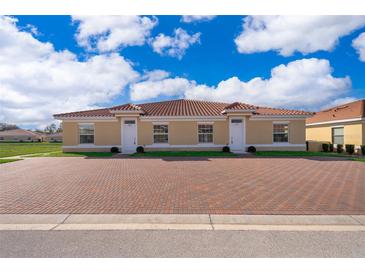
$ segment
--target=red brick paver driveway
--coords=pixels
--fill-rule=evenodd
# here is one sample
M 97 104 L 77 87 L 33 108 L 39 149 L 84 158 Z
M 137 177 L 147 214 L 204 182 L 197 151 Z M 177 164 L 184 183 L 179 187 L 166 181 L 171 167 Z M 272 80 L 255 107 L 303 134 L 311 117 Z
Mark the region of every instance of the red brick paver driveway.
M 0 213 L 172 213 L 250 214 L 365 214 L 365 164 L 356 161 L 292 158 L 239 158 L 229 159 L 218 158 L 202 159 L 198 158 L 170 159 L 96 159 L 71 158 L 33 158 L 0 166 Z

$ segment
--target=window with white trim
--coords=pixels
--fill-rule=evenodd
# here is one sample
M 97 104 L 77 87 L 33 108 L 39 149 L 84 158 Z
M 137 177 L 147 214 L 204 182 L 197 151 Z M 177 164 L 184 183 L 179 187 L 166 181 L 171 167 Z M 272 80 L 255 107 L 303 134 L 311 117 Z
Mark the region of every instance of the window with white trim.
M 168 143 L 168 125 L 153 125 L 153 142 L 156 143 Z
M 79 132 L 80 144 L 93 144 L 94 142 L 94 125 L 92 124 L 79 124 Z
M 336 128 L 332 128 L 332 143 L 335 144 L 344 144 L 344 127 L 334 127 Z
M 274 122 L 273 127 L 273 142 L 276 143 L 283 143 L 281 142 L 287 143 L 288 141 L 288 124 L 275 124 Z
M 213 143 L 213 125 L 211 124 L 198 124 L 198 137 L 199 143 Z

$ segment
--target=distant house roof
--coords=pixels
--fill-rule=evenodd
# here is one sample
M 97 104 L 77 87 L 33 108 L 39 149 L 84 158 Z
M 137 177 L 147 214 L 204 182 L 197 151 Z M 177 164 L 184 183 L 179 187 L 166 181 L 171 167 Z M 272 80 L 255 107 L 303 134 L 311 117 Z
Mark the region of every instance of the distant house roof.
M 25 136 L 37 138 L 41 138 L 42 136 L 42 135 L 31 131 L 20 129 L 14 129 L 10 130 L 0 131 L 0 135 L 1 137 L 10 136 Z
M 237 111 L 241 111 L 250 112 L 254 115 L 273 115 L 277 116 L 284 115 L 282 116 L 291 115 L 313 115 L 313 113 L 299 110 L 291 110 L 275 108 L 261 107 L 238 102 L 231 103 L 231 104 L 219 102 L 202 101 L 196 100 L 181 99 L 175 100 L 149 103 L 139 104 L 126 104 L 109 108 L 74 112 L 55 114 L 54 117 L 60 119 L 64 118 L 91 117 L 113 117 L 116 112 L 137 112 L 144 116 L 164 117 L 181 116 L 223 116 L 226 112 Z
M 308 124 L 326 122 L 358 118 L 362 118 L 365 117 L 365 99 L 360 100 L 337 106 L 318 112 L 312 117 L 306 119 L 306 123 Z

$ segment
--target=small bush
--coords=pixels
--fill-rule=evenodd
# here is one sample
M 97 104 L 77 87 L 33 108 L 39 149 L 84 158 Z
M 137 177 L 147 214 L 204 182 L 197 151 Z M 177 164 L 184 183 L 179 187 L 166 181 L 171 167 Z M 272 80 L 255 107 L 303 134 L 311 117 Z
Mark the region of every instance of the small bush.
M 361 148 L 362 155 L 365 155 L 365 145 L 362 145 L 360 146 Z
M 247 148 L 247 152 L 251 153 L 255 153 L 256 152 L 256 148 L 254 146 L 250 146 Z
M 136 152 L 139 153 L 144 153 L 144 147 L 143 146 L 139 146 L 136 148 Z
M 329 150 L 329 144 L 325 143 L 323 143 L 322 146 L 322 151 L 324 152 L 328 152 Z
M 347 153 L 351 155 L 355 152 L 355 146 L 352 144 L 346 144 L 345 147 Z
M 117 147 L 111 147 L 110 152 L 113 153 L 119 153 L 119 148 Z
M 333 144 L 329 144 L 329 151 L 332 152 L 334 151 L 334 147 Z
M 343 153 L 343 145 L 341 144 L 337 144 L 337 153 Z
M 230 152 L 230 147 L 228 146 L 224 146 L 222 149 L 223 152 L 228 153 Z

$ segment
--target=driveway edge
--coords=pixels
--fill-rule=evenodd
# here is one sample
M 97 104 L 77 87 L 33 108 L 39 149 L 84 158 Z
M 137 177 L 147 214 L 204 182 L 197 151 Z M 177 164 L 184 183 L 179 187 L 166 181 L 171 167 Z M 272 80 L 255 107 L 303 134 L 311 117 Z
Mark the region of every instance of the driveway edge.
M 0 230 L 266 230 L 289 231 L 365 231 L 365 215 L 232 215 L 198 214 L 93 214 L 0 214 Z

